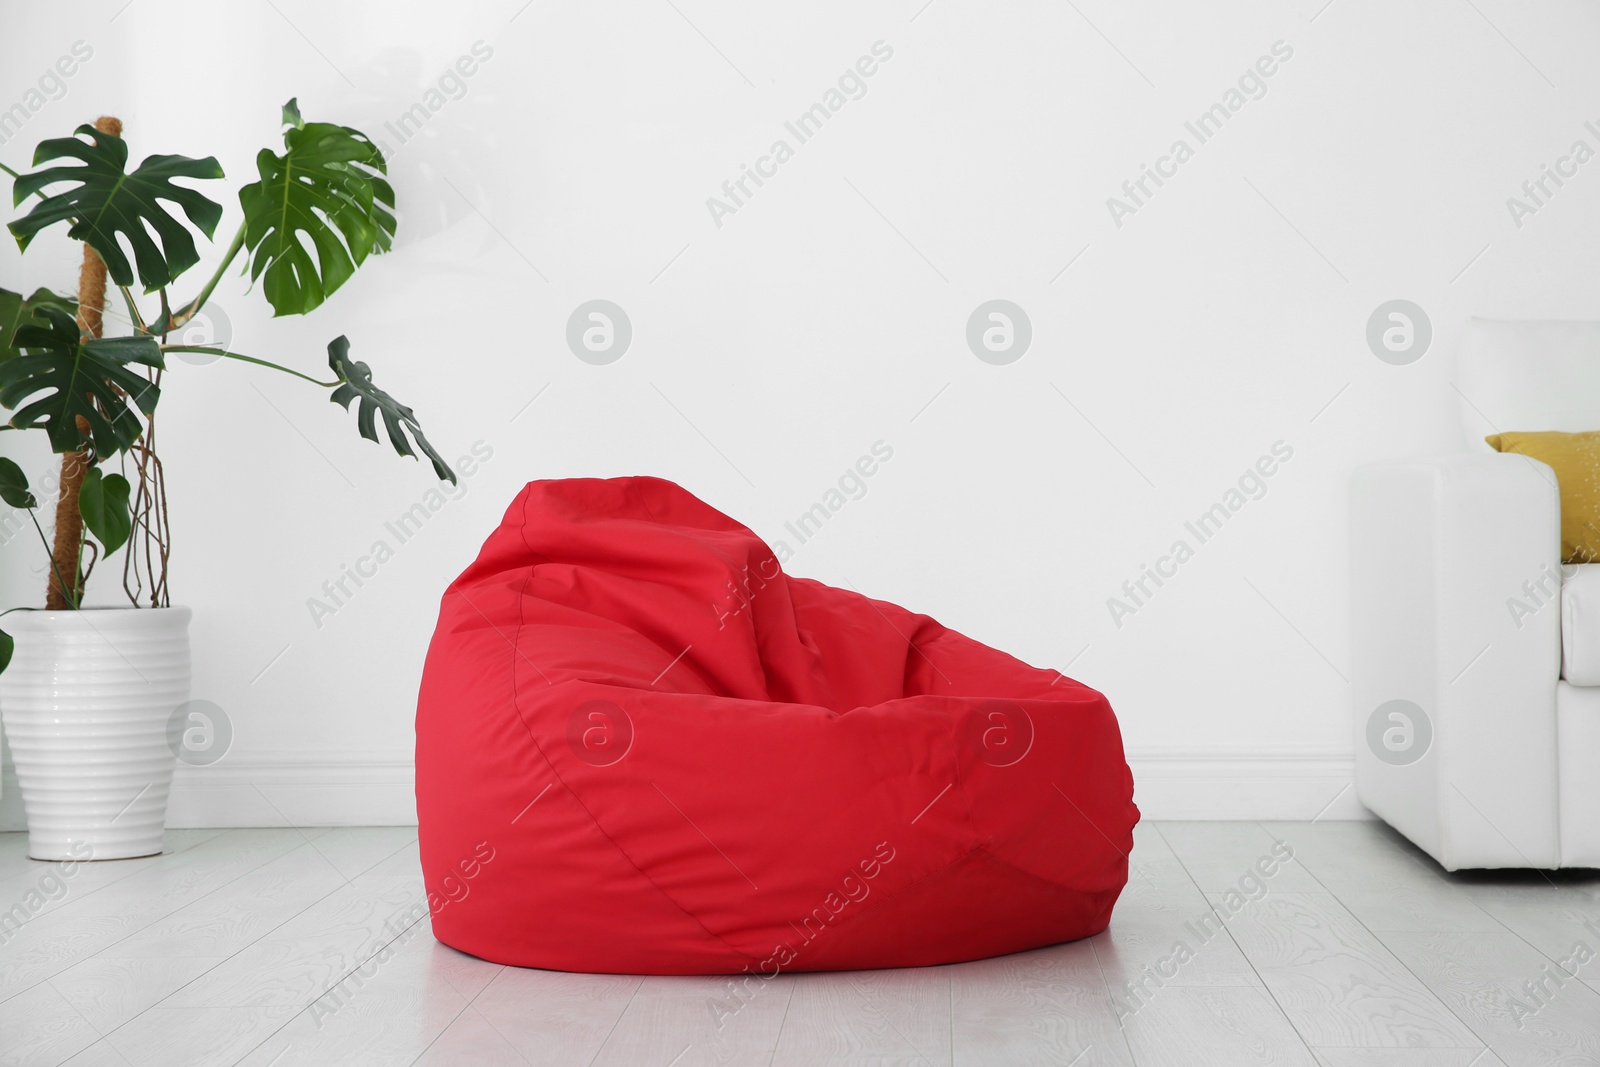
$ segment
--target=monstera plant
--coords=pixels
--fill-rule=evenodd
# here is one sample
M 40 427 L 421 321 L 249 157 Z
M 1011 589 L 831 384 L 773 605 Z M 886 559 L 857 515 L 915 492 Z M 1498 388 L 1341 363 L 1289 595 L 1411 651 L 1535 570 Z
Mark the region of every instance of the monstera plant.
M 0 165 L 13 180 L 13 205 L 28 208 L 7 227 L 25 252 L 40 234 L 59 225 L 84 248 L 77 294 L 37 289 L 29 295 L 0 289 L 0 404 L 11 413 L 2 430 L 41 430 L 60 459 L 52 537 L 34 514 L 39 503 L 17 463 L 0 457 L 0 500 L 28 516 L 50 559 L 46 609 L 9 619 L 0 640 L 0 702 L 30 816 L 30 855 L 55 859 L 86 839 L 97 858 L 151 852 L 149 833 L 129 844 L 128 827 L 155 816 L 154 850 L 158 850 L 167 784 L 145 785 L 134 808 L 119 815 L 114 833 L 104 815 L 119 808 L 116 796 L 77 798 L 70 835 L 40 835 L 35 810 L 65 794 L 53 776 L 78 773 L 35 746 L 69 736 L 62 723 L 81 717 L 79 746 L 96 752 L 94 782 L 103 787 L 106 751 L 131 744 L 128 721 L 107 730 L 105 705 L 146 723 L 165 746 L 171 713 L 187 699 L 189 609 L 171 607 L 167 583 L 169 532 L 163 469 L 156 447 L 157 414 L 171 355 L 187 355 L 192 363 L 227 359 L 292 375 L 321 388 L 354 418 L 360 435 L 378 443 L 380 418 L 389 444 L 402 456 L 426 455 L 438 477 L 455 483 L 455 475 L 426 439 L 413 411 L 375 385 L 367 364 L 353 359 L 344 335 L 328 343 L 326 379 L 218 344 L 186 344 L 185 333 L 238 261 L 277 316 L 307 314 L 338 290 L 369 257 L 389 251 L 397 223 L 384 155 L 366 134 L 342 125 L 304 120 L 294 99 L 283 109 L 283 146 L 258 152 L 256 180 L 238 189 L 241 220 L 216 268 L 187 302 L 169 291 L 200 259 L 195 234 L 213 239 L 226 211 L 201 189 L 225 176 L 216 159 L 153 154 L 131 169 L 120 122 L 110 117 L 38 144 L 28 174 Z M 97 563 L 123 549 L 124 588 L 136 609 L 81 611 L 86 583 Z M 127 757 L 134 764 L 171 773 L 171 758 L 143 750 Z M 39 729 L 35 713 L 52 716 L 53 731 Z

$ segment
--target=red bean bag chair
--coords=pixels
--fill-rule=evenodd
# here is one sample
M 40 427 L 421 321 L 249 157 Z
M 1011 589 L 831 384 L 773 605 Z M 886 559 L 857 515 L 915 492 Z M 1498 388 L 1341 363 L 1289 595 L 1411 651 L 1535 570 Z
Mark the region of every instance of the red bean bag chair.
M 416 781 L 421 859 L 435 936 L 445 944 L 498 963 L 582 972 L 703 974 L 901 967 L 965 961 L 1081 938 L 1103 930 L 1124 884 L 1137 814 L 1116 720 L 1103 695 L 1054 671 L 1036 669 L 895 605 L 784 573 L 771 549 L 749 530 L 669 481 L 643 477 L 532 482 L 518 496 L 474 563 L 447 589 L 422 680 L 417 718 Z

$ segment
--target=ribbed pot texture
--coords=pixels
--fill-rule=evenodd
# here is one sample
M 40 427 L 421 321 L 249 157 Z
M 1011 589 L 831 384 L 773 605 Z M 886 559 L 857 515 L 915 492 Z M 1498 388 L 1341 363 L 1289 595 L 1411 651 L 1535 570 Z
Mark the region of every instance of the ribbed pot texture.
M 168 741 L 168 723 L 175 710 L 188 699 L 191 675 L 188 626 L 192 611 L 183 607 L 158 609 L 131 608 L 20 612 L 7 616 L 4 627 L 16 640 L 14 659 L 0 678 L 0 713 L 13 755 L 27 817 L 30 857 L 44 860 L 83 859 L 83 841 L 96 861 L 159 854 L 176 756 Z

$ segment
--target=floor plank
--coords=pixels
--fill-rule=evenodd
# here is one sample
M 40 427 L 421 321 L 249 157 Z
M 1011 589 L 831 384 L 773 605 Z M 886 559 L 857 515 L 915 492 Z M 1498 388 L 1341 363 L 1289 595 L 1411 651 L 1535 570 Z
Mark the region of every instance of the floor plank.
M 108 1036 L 107 1040 L 132 1067 L 172 1067 L 176 1064 L 234 1064 L 279 1029 L 293 1016 L 295 1009 L 278 1006 L 265 1007 L 178 1008 L 158 1006 L 147 1010 Z
M 1190 988 L 1169 988 L 1142 1009 L 1127 1016 L 1125 1027 L 1129 1043 L 1138 1067 L 1201 1067 L 1213 1064 L 1223 1067 L 1317 1067 L 1315 1058 L 1264 989 L 1244 987 Z
M 1135 1002 L 1166 986 L 1262 985 L 1258 977 L 1206 899 L 1180 866 L 1168 874 L 1168 864 L 1146 866 L 1146 878 L 1131 880 L 1118 904 L 1115 918 L 1109 929 L 1094 939 L 1096 951 L 1112 992 Z
M 949 1063 L 951 1058 L 951 967 L 935 967 L 905 970 L 818 973 L 798 976 L 770 1067 L 788 1067 L 816 1063 Z
M 770 1063 L 799 977 L 780 974 L 769 979 L 757 976 L 719 977 L 646 977 L 601 1048 L 593 1067 L 632 1067 L 637 1064 L 672 1064 L 676 1067 L 737 1063 Z
M 1322 1067 L 1506 1067 L 1505 1063 L 1487 1049 L 1374 1049 L 1347 1048 L 1343 1049 L 1313 1049 Z
M 1133 831 L 1134 846 L 1129 856 L 1130 862 L 1135 865 L 1150 863 L 1177 862 L 1177 858 L 1161 833 L 1160 824 L 1143 821 L 1136 825 Z
M 130 1067 L 129 1061 L 107 1040 L 102 1039 L 62 1063 L 62 1067 Z
M 363 878 L 341 887 L 163 1001 L 166 1007 L 219 1007 L 308 1006 L 424 917 L 426 909 L 419 878 Z
M 457 1067 L 462 1064 L 471 1064 L 475 1067 L 528 1067 L 529 1061 L 474 1007 L 470 1006 L 449 1025 L 416 1062 L 417 1067 Z M 683 1063 L 672 1067 L 687 1067 Z
M 1462 872 L 1450 877 L 1481 911 L 1555 962 L 1572 970 L 1593 987 L 1600 989 L 1600 958 L 1585 966 L 1573 958 L 1579 946 L 1586 946 L 1590 953 L 1600 955 L 1600 872 L 1587 871 L 1549 872 Z
M 226 957 L 120 958 L 97 955 L 61 972 L 47 982 L 100 1034 L 109 1033 L 223 961 Z
M 1045 1067 L 1078 1062 L 1082 1064 L 1131 1065 L 1133 1061 L 1092 942 L 1084 941 L 950 967 L 953 1063 L 967 1067 L 997 1063 Z
M 1460 1017 L 1471 1019 L 1480 1036 L 1509 1067 L 1543 1067 L 1600 1063 L 1600 994 L 1568 974 L 1554 973 L 1549 959 L 1512 933 L 1427 933 L 1399 932 L 1384 935 L 1385 943 L 1418 974 Z
M 312 839 L 307 843 L 347 880 L 356 878 L 382 863 L 391 859 L 396 853 L 417 841 L 416 827 L 343 827 L 327 829 L 326 833 Z
M 1463 886 L 1432 859 L 1380 822 L 1332 822 L 1311 824 L 1263 823 L 1263 828 L 1295 849 L 1296 859 L 1361 922 L 1371 930 L 1464 931 L 1501 929 L 1501 924 L 1479 907 Z
M 0 959 L 0 1001 L 8 999 L 120 941 L 304 842 L 293 830 L 256 830 L 227 832 L 175 856 L 161 857 L 168 862 L 150 866 L 95 892 L 68 901 L 62 907 L 29 921 L 10 938 Z
M 304 844 L 148 926 L 118 943 L 113 950 L 119 956 L 232 956 L 347 883 L 345 878 L 317 851 Z
M 1230 921 L 1228 928 L 1286 1015 L 1309 1044 L 1316 1046 L 1469 1047 L 1483 1043 L 1373 935 L 1343 909 L 1330 894 L 1271 894 Z
M 97 1042 L 102 1036 L 58 991 L 48 984 L 40 984 L 0 1004 L 0 1064 L 22 1067 L 48 1063 L 58 1063 Z
M 29 909 L 33 917 L 46 914 L 61 906 L 150 868 L 174 864 L 173 858 L 228 831 L 220 829 L 168 830 L 165 836 L 166 850 L 159 855 L 112 861 L 76 863 L 69 868 L 58 862 L 29 860 L 26 856 L 26 834 L 14 832 L 0 833 L 0 839 L 8 839 L 8 845 L 0 856 L 0 900 L 9 903 L 22 900 L 30 891 L 37 891 L 37 906 Z M 54 873 L 61 884 L 59 891 L 45 877 Z
M 1331 821 L 1327 822 L 1264 822 L 1259 824 L 1270 836 L 1292 848 L 1298 861 L 1327 889 L 1341 891 L 1348 889 L 1411 884 L 1420 879 L 1440 880 L 1446 874 L 1435 861 L 1383 823 L 1374 821 Z
M 1186 822 L 1159 824 L 1158 829 L 1201 890 L 1207 894 L 1237 892 L 1247 896 L 1256 895 L 1258 882 L 1276 892 L 1322 892 L 1325 887 L 1294 858 L 1293 842 L 1281 842 L 1255 822 Z
M 573 974 L 504 967 L 472 1002 L 474 1009 L 528 1063 L 589 1063 L 599 1052 L 643 981 L 635 976 Z
M 384 1065 L 414 1062 L 461 1015 L 480 986 L 461 973 L 474 961 L 435 942 L 421 923 L 392 941 L 253 1050 L 239 1067 L 314 1065 Z

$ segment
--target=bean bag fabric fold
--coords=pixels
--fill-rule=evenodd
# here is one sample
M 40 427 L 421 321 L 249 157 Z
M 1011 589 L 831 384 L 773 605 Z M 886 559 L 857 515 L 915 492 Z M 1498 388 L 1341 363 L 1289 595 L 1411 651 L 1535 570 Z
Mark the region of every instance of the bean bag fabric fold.
M 582 972 L 702 974 L 896 967 L 964 961 L 1080 938 L 1104 930 L 1125 880 L 1137 813 L 1116 719 L 1103 695 L 1054 671 L 1039 670 L 893 604 L 784 573 L 774 553 L 751 531 L 667 480 L 643 477 L 530 482 L 472 564 L 446 591 L 422 680 L 417 717 L 416 785 L 421 855 L 435 937 L 491 962 Z

